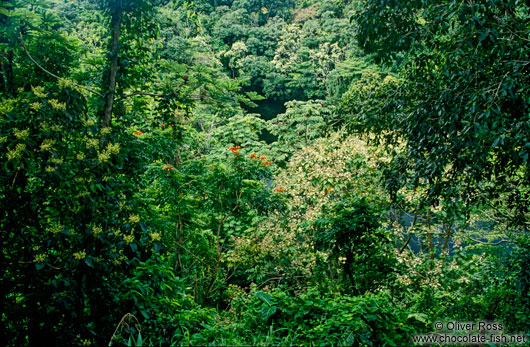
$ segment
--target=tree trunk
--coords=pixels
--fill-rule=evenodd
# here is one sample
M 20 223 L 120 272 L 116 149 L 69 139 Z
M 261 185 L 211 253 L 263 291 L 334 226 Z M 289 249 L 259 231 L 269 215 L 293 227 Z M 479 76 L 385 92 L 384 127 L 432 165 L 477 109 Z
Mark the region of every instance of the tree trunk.
M 431 215 L 430 206 L 427 214 L 428 228 L 428 238 L 429 246 L 430 258 L 433 259 L 434 259 L 435 254 L 434 251 L 433 239 L 432 234 L 432 230 Z
M 13 61 L 13 52 L 10 50 L 5 57 L 6 61 L 2 62 L 1 67 L 2 78 L 1 79 L 0 92 L 6 93 L 7 95 L 14 96 L 14 88 L 13 67 L 12 69 Z
M 116 4 L 116 8 L 112 14 L 111 12 L 112 21 L 111 19 L 112 27 L 112 36 L 110 58 L 110 67 L 108 75 L 108 83 L 106 92 L 104 95 L 103 122 L 102 127 L 105 128 L 111 126 L 113 105 L 114 101 L 118 68 L 119 50 L 119 43 L 122 19 L 123 15 L 122 6 L 122 0 L 117 0 Z
M 442 255 L 444 256 L 448 248 L 449 243 L 452 231 L 453 222 L 451 220 L 450 222 L 446 224 L 444 222 L 444 226 L 443 230 L 445 231 L 445 238 L 442 249 Z
M 14 54 L 11 46 L 5 54 L 1 53 L 0 60 L 1 61 L 0 68 L 0 93 L 4 93 L 6 95 L 14 96 L 15 93 L 13 67 Z M 4 15 L 0 15 L 0 25 L 5 26 L 9 25 L 10 18 Z M 5 38 L 0 39 L 0 43 L 5 44 L 9 46 L 13 45 L 13 44 L 8 37 L 3 37 Z M 4 4 L 4 9 L 8 10 L 8 11 L 13 9 L 13 7 L 8 5 Z M 7 3 L 7 0 L 2 0 L 1 3 Z

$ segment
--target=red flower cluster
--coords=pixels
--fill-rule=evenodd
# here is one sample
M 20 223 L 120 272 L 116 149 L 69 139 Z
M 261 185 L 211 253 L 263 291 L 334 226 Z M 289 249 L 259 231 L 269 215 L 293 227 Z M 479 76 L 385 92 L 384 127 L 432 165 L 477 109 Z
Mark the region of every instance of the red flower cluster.
M 167 171 L 172 170 L 174 169 L 171 165 L 167 165 L 163 167 L 162 166 L 162 170 L 169 170 Z
M 133 135 L 138 136 L 143 135 L 143 132 L 141 131 L 135 131 L 133 134 Z
M 239 146 L 232 146 L 234 147 L 229 147 L 229 151 L 230 151 L 235 154 L 239 154 L 238 150 L 242 148 Z

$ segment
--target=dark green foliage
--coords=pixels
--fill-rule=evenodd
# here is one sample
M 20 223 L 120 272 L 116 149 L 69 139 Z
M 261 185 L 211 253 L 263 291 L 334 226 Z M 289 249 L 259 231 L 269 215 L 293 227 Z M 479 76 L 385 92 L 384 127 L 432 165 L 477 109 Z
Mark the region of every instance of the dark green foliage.
M 189 343 L 190 337 L 202 330 L 203 326 L 213 322 L 213 310 L 199 307 L 191 295 L 186 293 L 188 289 L 184 280 L 176 276 L 169 263 L 161 259 L 152 258 L 138 266 L 130 277 L 124 281 L 122 291 L 123 299 L 129 307 L 128 311 L 137 317 L 144 341 L 149 344 L 184 344 Z M 128 338 L 127 334 L 116 335 L 117 340 Z M 134 336 L 139 330 L 129 332 Z
M 2 240 L 2 263 L 12 263 L 2 271 L 2 283 L 9 296 L 8 310 L 3 318 L 21 325 L 13 325 L 21 334 L 8 333 L 13 337 L 27 335 L 29 343 L 43 340 L 60 345 L 83 339 L 105 339 L 122 309 L 116 297 L 117 288 L 129 271 L 133 259 L 141 259 L 149 255 L 150 247 L 145 236 L 145 223 L 134 225 L 128 220 L 135 214 L 137 204 L 132 198 L 134 181 L 124 179 L 136 170 L 133 165 L 125 165 L 130 159 L 128 149 L 134 147 L 130 137 L 114 134 L 107 147 L 100 146 L 98 132 L 94 122 L 86 119 L 81 96 L 70 88 L 58 90 L 35 87 L 32 91 L 20 93 L 17 99 L 4 105 L 10 109 L 5 115 L 1 129 L 2 137 L 9 139 L 1 145 L 4 165 L 1 172 L 3 209 L 0 224 L 4 230 Z M 126 234 L 138 241 L 127 243 Z M 78 109 L 64 105 L 78 105 Z M 29 318 L 30 324 L 22 323 Z M 101 313 L 105 306 L 106 314 Z
M 278 115 L 274 118 L 268 121 L 270 133 L 275 136 L 277 140 L 275 144 L 276 148 L 280 155 L 277 159 L 285 161 L 293 154 L 302 147 L 310 145 L 314 140 L 325 135 L 328 123 L 334 118 L 335 107 L 326 105 L 326 100 L 295 101 L 296 100 L 285 103 L 286 112 Z
M 240 153 L 234 148 L 232 153 L 226 149 L 221 159 L 199 160 L 189 160 L 176 169 L 171 166 L 156 164 L 152 166 L 146 174 L 148 186 L 145 198 L 148 203 L 158 202 L 152 213 L 160 217 L 149 219 L 152 225 L 158 225 L 159 231 L 163 233 L 164 243 L 171 247 L 176 247 L 171 260 L 180 275 L 187 278 L 196 278 L 192 286 L 196 300 L 201 303 L 219 303 L 223 300 L 222 296 L 227 274 L 235 269 L 229 269 L 225 255 L 226 249 L 230 249 L 234 237 L 239 237 L 261 219 L 265 211 L 276 204 L 271 190 L 263 183 L 270 175 L 270 171 L 259 159 L 251 157 L 247 151 Z
M 237 315 L 237 322 L 225 326 L 221 325 L 205 330 L 202 334 L 207 341 L 213 340 L 215 344 L 232 345 L 261 344 L 302 345 L 314 344 L 319 346 L 346 345 L 379 346 L 384 345 L 407 345 L 411 335 L 426 328 L 421 316 L 417 319 L 415 314 L 387 304 L 389 297 L 384 294 L 368 294 L 356 297 L 342 296 L 313 289 L 307 291 L 295 296 L 286 291 L 278 290 L 269 293 L 254 291 L 249 295 L 238 297 L 233 301 L 232 314 Z
M 24 33 L 28 53 L 16 37 L 5 50 L 13 56 L 12 62 L 21 65 L 14 78 L 6 82 L 13 83 L 13 91 L 5 93 L 1 103 L 0 144 L 2 163 L 0 174 L 2 206 L 0 217 L 1 234 L 2 328 L 3 340 L 10 345 L 33 344 L 46 345 L 107 344 L 118 322 L 131 308 L 122 294 L 129 290 L 123 283 L 137 265 L 150 258 L 153 248 L 157 249 L 141 214 L 140 201 L 134 197 L 139 183 L 138 176 L 144 163 L 138 157 L 140 143 L 123 128 L 103 129 L 91 113 L 90 101 L 78 91 L 76 82 L 56 78 L 53 74 L 66 75 L 76 57 L 75 46 L 60 37 L 47 35 L 46 13 L 41 17 L 23 11 L 25 6 L 7 13 L 25 19 L 34 31 Z M 41 69 L 28 55 L 43 62 Z M 174 315 L 174 308 L 168 307 L 168 314 Z M 12 35 L 22 28 L 14 27 Z M 121 83 L 126 84 L 122 71 Z M 53 41 L 46 45 L 44 38 Z
M 358 9 L 351 19 L 358 23 L 357 37 L 359 42 L 359 46 L 369 53 L 375 54 L 377 61 L 388 62 L 395 58 L 404 51 L 408 51 L 415 42 L 420 39 L 422 33 L 421 28 L 422 19 L 421 6 L 436 6 L 439 1 L 421 0 L 404 1 L 396 0 L 383 0 L 381 1 L 368 1 L 359 3 Z
M 512 281 L 508 281 L 508 290 L 512 295 L 502 297 L 498 306 L 504 307 L 503 311 L 505 319 L 510 322 L 510 325 L 513 330 L 522 329 L 527 329 L 530 324 L 528 315 L 526 314 L 530 309 L 530 271 L 528 265 L 530 261 L 530 239 L 528 233 L 517 237 L 515 250 L 511 256 L 508 264 L 509 270 L 513 275 L 508 278 Z
M 315 233 L 315 249 L 330 251 L 326 262 L 342 264 L 343 275 L 345 282 L 345 291 L 360 294 L 388 283 L 395 261 L 389 253 L 389 245 L 390 239 L 388 234 L 381 226 L 381 212 L 376 210 L 372 205 L 363 198 L 337 203 L 329 210 L 325 211 L 325 218 L 314 221 Z
M 484 1 L 471 4 L 461 4 L 455 1 L 443 2 L 427 2 L 393 1 L 386 12 L 380 13 L 375 9 L 387 2 L 369 1 L 368 6 L 358 17 L 361 41 L 376 45 L 366 49 L 392 52 L 384 42 L 388 40 L 399 44 L 395 49 L 407 54 L 407 60 L 400 66 L 402 78 L 392 93 L 373 93 L 367 98 L 377 100 L 375 105 L 370 103 L 352 110 L 361 128 L 374 130 L 378 136 L 391 138 L 391 143 L 406 141 L 405 155 L 408 159 L 401 171 L 408 170 L 411 174 L 408 180 L 413 186 L 428 184 L 429 204 L 436 205 L 440 200 L 470 203 L 482 198 L 491 199 L 505 193 L 508 209 L 528 210 L 526 190 L 512 187 L 528 187 L 528 144 L 530 138 L 528 124 L 528 65 L 525 59 L 528 55 L 527 35 L 528 5 L 519 1 Z M 396 29 L 383 32 L 400 36 L 406 31 L 414 44 L 387 37 L 382 43 L 370 39 L 382 30 L 367 23 L 395 23 Z M 519 216 L 512 216 L 512 224 L 525 224 Z M 399 5 L 405 13 L 389 11 Z M 415 30 L 409 28 L 414 21 Z

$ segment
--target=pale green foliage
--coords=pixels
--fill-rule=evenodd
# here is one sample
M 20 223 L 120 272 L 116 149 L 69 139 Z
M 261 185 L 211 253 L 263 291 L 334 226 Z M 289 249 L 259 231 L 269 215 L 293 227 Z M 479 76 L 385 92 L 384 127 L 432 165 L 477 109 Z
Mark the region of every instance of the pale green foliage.
M 311 39 L 316 33 L 319 24 L 317 20 L 312 20 L 305 23 L 303 26 L 298 23 L 293 23 L 286 27 L 283 32 L 273 59 L 271 62 L 278 73 L 288 77 L 287 87 L 295 91 L 299 90 L 307 97 L 315 97 L 330 96 L 328 89 L 324 95 L 320 89 L 319 85 L 324 83 L 337 64 L 343 59 L 345 48 L 336 43 L 324 42 L 313 47 L 314 45 L 307 46 L 307 41 Z
M 295 154 L 285 169 L 279 172 L 272 187 L 283 190 L 277 193 L 286 195 L 290 207 L 288 211 L 274 213 L 262 224 L 256 232 L 235 239 L 235 249 L 230 260 L 245 267 L 249 277 L 259 283 L 269 284 L 273 281 L 290 281 L 300 284 L 309 279 L 315 268 L 317 254 L 313 251 L 312 232 L 304 225 L 318 218 L 324 207 L 350 196 L 361 196 L 381 204 L 385 202 L 385 195 L 382 187 L 378 185 L 379 174 L 376 170 L 376 157 L 374 151 L 361 139 L 354 137 L 344 137 L 338 133 L 325 138 L 317 139 L 313 145 L 303 148 Z
M 224 53 L 222 55 L 228 59 L 228 66 L 232 69 L 233 73 L 236 68 L 241 67 L 240 61 L 244 56 L 247 53 L 248 49 L 245 43 L 241 41 L 237 41 L 232 45 L 231 49 Z

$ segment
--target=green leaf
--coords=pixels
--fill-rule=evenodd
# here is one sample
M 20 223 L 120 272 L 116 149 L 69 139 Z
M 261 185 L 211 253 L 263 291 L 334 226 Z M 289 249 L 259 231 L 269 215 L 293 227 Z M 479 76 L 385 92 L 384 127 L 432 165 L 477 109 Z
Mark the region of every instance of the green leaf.
M 262 96 L 255 92 L 247 92 L 246 94 L 249 99 L 253 101 L 262 100 L 263 100 L 266 98 Z
M 163 249 L 163 245 L 159 242 L 157 241 L 153 243 L 153 247 L 155 251 L 156 252 L 157 252 Z
M 87 265 L 88 266 L 92 268 L 93 268 L 94 263 L 93 262 L 93 257 L 89 256 L 88 256 L 84 258 L 84 261 Z
M 257 292 L 256 295 L 258 298 L 270 306 L 273 305 L 272 299 L 270 295 L 266 293 L 261 292 Z
M 263 306 L 261 310 L 261 314 L 263 318 L 265 321 L 269 319 L 277 310 L 278 309 L 274 306 Z
M 429 320 L 428 316 L 426 314 L 418 313 L 413 313 L 408 315 L 407 319 L 413 318 L 421 322 L 426 324 Z

